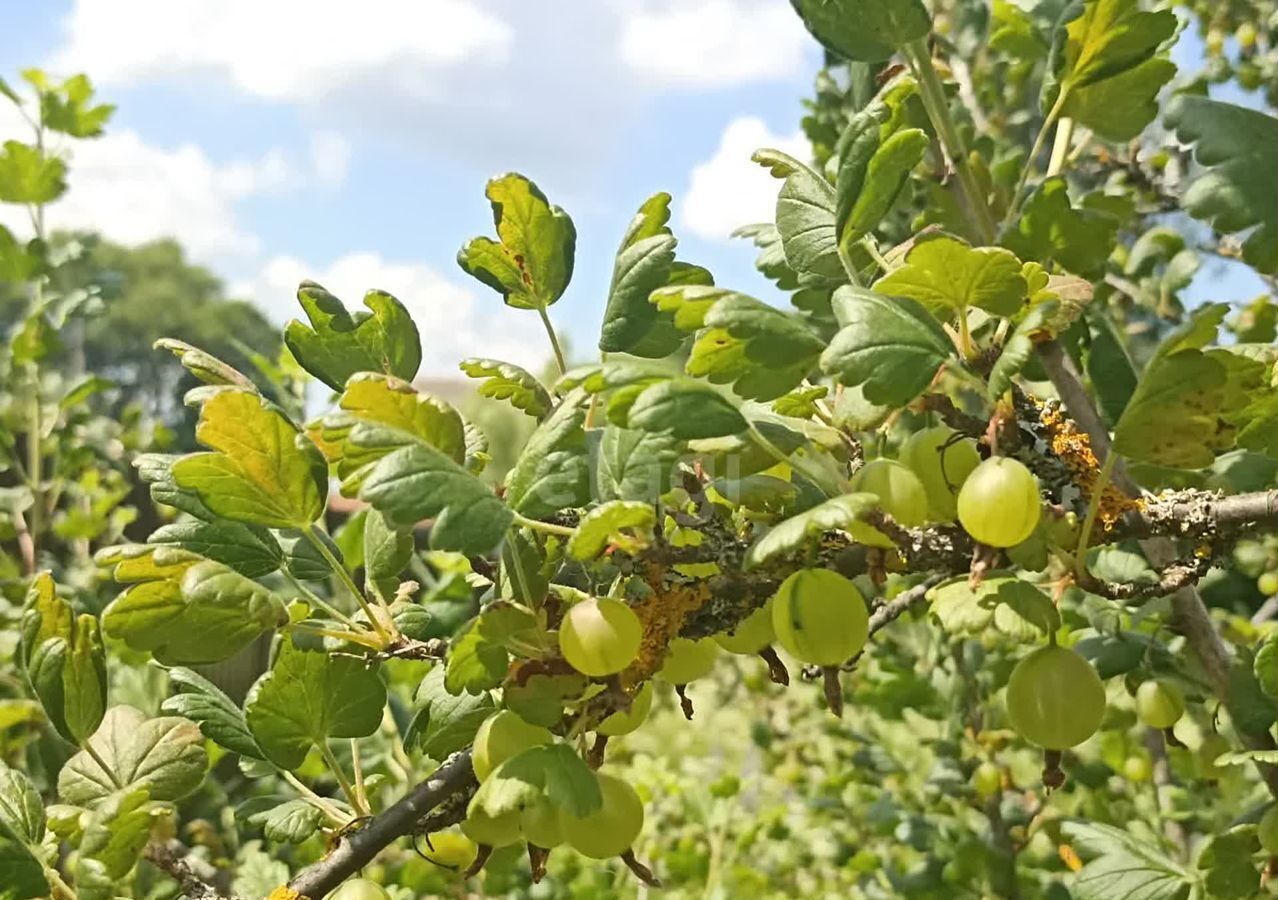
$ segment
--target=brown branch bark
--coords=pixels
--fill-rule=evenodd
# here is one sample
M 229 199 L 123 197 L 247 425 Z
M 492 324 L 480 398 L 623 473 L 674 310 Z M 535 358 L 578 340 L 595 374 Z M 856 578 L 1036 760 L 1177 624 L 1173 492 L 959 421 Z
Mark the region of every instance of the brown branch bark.
M 167 874 L 179 884 L 181 892 L 180 896 L 196 900 L 239 900 L 234 895 L 222 892 L 213 882 L 213 877 L 206 873 L 200 874 L 196 872 L 195 860 L 187 858 L 181 846 L 175 842 L 168 843 L 152 842 L 144 848 L 144 857 L 156 867 Z
M 301 898 L 320 900 L 345 880 L 374 859 L 379 852 L 399 838 L 415 831 L 422 819 L 447 800 L 475 784 L 470 752 L 466 750 L 453 755 L 425 780 L 417 785 L 395 804 L 373 818 L 363 827 L 343 837 L 337 847 L 322 859 L 298 873 L 287 886 Z

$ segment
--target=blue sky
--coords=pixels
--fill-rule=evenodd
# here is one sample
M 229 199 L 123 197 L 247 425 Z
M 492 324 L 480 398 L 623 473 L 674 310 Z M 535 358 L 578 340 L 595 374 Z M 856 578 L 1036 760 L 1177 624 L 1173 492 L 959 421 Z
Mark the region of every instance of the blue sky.
M 301 277 L 317 278 L 354 305 L 365 287 L 395 292 L 416 313 L 425 336 L 427 372 L 454 373 L 457 358 L 478 353 L 536 366 L 547 354 L 533 314 L 504 308 L 496 295 L 458 270 L 454 255 L 465 239 L 492 229 L 483 187 L 489 175 L 512 169 L 526 173 L 573 216 L 579 234 L 576 276 L 552 315 L 582 359 L 592 353 L 617 243 L 635 208 L 655 190 L 671 192 L 681 257 L 711 267 L 720 282 L 775 301 L 778 297 L 753 269 L 754 247 L 725 237 L 733 226 L 770 217 L 776 183 L 747 160 L 751 150 L 767 144 L 803 154 L 797 124 L 820 57 L 784 0 L 365 0 L 357 4 L 320 0 L 50 0 L 6 3 L 0 70 L 9 79 L 23 66 L 42 65 L 59 75 L 85 70 L 119 110 L 105 138 L 74 148 L 70 193 L 48 213 L 52 227 L 96 227 L 117 240 L 134 242 L 172 234 L 242 295 L 253 298 L 278 322 L 294 315 L 293 290 Z M 1257 289 L 1240 276 L 1203 275 L 1191 291 L 1199 299 L 1245 299 Z M 12 121 L 0 115 L 0 137 L 12 133 Z
M 545 355 L 533 314 L 503 308 L 499 297 L 458 270 L 454 255 L 466 238 L 492 230 L 483 184 L 498 171 L 521 170 L 573 216 L 579 235 L 576 275 L 552 316 L 581 356 L 593 348 L 617 243 L 635 208 L 655 190 L 671 192 L 681 257 L 710 266 L 722 282 L 769 298 L 771 289 L 753 270 L 754 247 L 725 237 L 732 226 L 768 217 L 776 182 L 747 161 L 756 144 L 796 148 L 801 99 L 809 92 L 820 55 L 783 0 L 400 0 L 363 0 L 359 21 L 345 3 L 233 0 L 63 0 L 6 4 L 6 29 L 0 33 L 0 71 L 10 80 L 25 65 L 42 65 L 59 75 L 85 70 L 104 98 L 120 106 L 106 138 L 74 149 L 70 194 L 49 210 L 52 227 L 91 225 L 129 242 L 175 232 L 192 254 L 281 320 L 294 312 L 290 286 L 301 276 L 319 278 L 354 304 L 362 287 L 385 286 L 426 318 L 427 368 L 447 373 L 461 355 L 483 353 L 535 364 Z M 700 191 L 690 196 L 696 169 L 707 164 Z

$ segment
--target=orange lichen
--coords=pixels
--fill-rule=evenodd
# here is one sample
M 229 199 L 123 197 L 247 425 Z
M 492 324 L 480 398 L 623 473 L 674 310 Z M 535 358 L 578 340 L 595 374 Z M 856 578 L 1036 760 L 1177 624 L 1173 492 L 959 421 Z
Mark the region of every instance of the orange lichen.
M 1058 406 L 1033 401 L 1038 409 L 1040 423 L 1047 437 L 1051 453 L 1066 466 L 1086 503 L 1091 504 L 1095 485 L 1100 471 L 1100 464 L 1091 448 L 1089 435 L 1080 431 Z M 1128 512 L 1139 508 L 1139 501 L 1132 499 L 1111 482 L 1106 484 L 1102 492 L 1097 521 L 1104 531 L 1108 531 Z
M 679 633 L 688 617 L 711 599 L 709 585 L 705 580 L 686 582 L 659 565 L 649 563 L 641 574 L 651 593 L 632 607 L 643 625 L 643 637 L 637 659 L 623 675 L 623 683 L 636 684 L 651 676 L 661 667 L 668 645 Z

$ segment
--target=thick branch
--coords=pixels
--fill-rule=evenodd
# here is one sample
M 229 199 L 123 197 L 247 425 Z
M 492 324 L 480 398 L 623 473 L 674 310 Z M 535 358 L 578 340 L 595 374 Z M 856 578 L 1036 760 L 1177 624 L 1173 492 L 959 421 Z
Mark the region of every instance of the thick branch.
M 469 749 L 453 755 L 428 778 L 419 784 L 392 806 L 370 820 L 361 828 L 343 837 L 337 847 L 322 859 L 298 873 L 289 883 L 289 888 L 297 893 L 299 897 L 320 900 L 347 878 L 374 859 L 379 852 L 402 836 L 416 832 L 419 822 L 442 803 L 475 783 Z

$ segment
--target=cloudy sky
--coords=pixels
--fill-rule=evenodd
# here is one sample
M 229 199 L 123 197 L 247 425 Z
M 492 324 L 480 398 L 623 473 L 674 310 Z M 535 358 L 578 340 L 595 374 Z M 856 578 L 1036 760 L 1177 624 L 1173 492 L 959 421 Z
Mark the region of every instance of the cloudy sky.
M 581 356 L 593 349 L 617 242 L 636 207 L 654 191 L 672 193 L 681 257 L 710 266 L 724 282 L 769 298 L 769 287 L 752 269 L 753 247 L 726 237 L 735 226 L 770 217 L 777 184 L 747 158 L 760 145 L 803 152 L 797 122 L 819 58 L 785 0 L 363 0 L 356 4 L 323 0 L 50 0 L 39 3 L 6 3 L 0 41 L 0 72 L 11 82 L 23 66 L 40 65 L 58 75 L 87 72 L 104 98 L 120 106 L 105 138 L 75 146 L 69 194 L 48 211 L 52 228 L 91 226 L 124 243 L 175 235 L 195 260 L 210 266 L 240 295 L 250 296 L 280 322 L 294 315 L 296 283 L 305 276 L 318 280 L 354 304 L 368 286 L 391 290 L 419 314 L 428 350 L 424 370 L 453 372 L 458 357 L 478 353 L 536 365 L 546 356 L 533 315 L 513 310 L 455 266 L 455 252 L 468 237 L 492 230 L 483 184 L 490 175 L 514 169 L 526 173 L 573 216 L 579 233 L 576 276 L 552 315 Z M 0 118 L 0 138 L 17 136 L 11 117 Z
M 726 237 L 733 227 L 771 217 L 777 183 L 748 160 L 753 149 L 768 145 L 806 156 L 798 122 L 820 55 L 783 0 L 290 0 L 5 0 L 0 43 L 0 73 L 13 81 L 22 67 L 38 64 L 61 76 L 84 70 L 119 110 L 106 137 L 76 146 L 70 193 L 49 210 L 51 227 L 94 227 L 127 244 L 175 235 L 194 259 L 215 269 L 239 296 L 252 297 L 279 323 L 296 314 L 293 293 L 301 277 L 315 278 L 354 305 L 369 286 L 393 291 L 415 311 L 425 334 L 426 372 L 452 373 L 460 356 L 480 354 L 538 366 L 548 355 L 534 316 L 511 309 L 456 267 L 455 251 L 469 237 L 492 230 L 483 188 L 488 176 L 513 169 L 526 173 L 574 217 L 579 235 L 575 281 L 551 314 L 581 359 L 593 351 L 616 245 L 635 208 L 654 191 L 671 192 L 681 257 L 710 266 L 720 282 L 774 301 L 779 299 L 752 267 L 753 247 Z M 1261 289 L 1255 277 L 1205 267 L 1190 293 L 1195 299 L 1246 299 Z M 1188 34 L 1175 51 L 1182 63 L 1201 52 L 1196 38 Z M 0 109 L 0 139 L 16 134 L 15 120 Z

